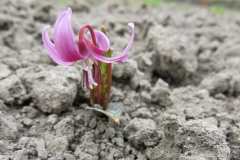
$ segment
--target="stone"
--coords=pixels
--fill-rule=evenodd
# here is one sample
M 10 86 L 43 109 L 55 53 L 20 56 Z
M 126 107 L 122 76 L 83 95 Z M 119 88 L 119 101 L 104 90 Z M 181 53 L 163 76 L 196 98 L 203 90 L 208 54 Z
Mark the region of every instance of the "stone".
M 74 122 L 73 118 L 69 117 L 67 117 L 65 118 L 60 121 L 54 126 L 54 130 L 56 130 L 56 135 L 59 136 L 67 136 L 70 141 L 74 136 L 74 129 L 73 124 L 74 126 Z
M 144 107 L 145 108 L 140 108 L 136 111 L 131 114 L 133 116 L 131 117 L 140 118 L 147 118 L 151 119 L 152 118 L 152 114 L 150 110 L 149 109 Z
M 20 55 L 22 58 L 21 64 L 25 67 L 34 65 L 39 64 L 44 64 L 42 63 L 51 64 L 52 62 L 52 61 L 49 55 L 48 55 L 43 47 L 34 47 L 36 48 L 27 49 L 23 49 L 20 51 Z
M 173 102 L 170 95 L 171 94 L 168 84 L 161 79 L 158 79 L 158 80 L 153 88 L 152 87 L 151 94 L 150 92 L 152 99 L 151 97 L 152 102 L 157 102 L 160 104 L 158 105 L 165 106 L 169 106 L 173 104 Z
M 149 91 L 151 90 L 151 83 L 150 85 L 149 81 L 145 80 L 140 80 L 139 84 L 140 86 L 140 90 L 144 91 L 142 90 Z
M 22 124 L 27 127 L 31 127 L 33 125 L 33 121 L 31 119 L 27 118 L 23 118 L 22 120 Z
M 113 69 L 112 74 L 113 72 L 113 77 L 118 78 L 126 78 L 133 77 L 133 76 L 135 73 L 138 67 L 137 62 L 133 60 L 129 59 L 129 60 L 123 63 L 114 63 L 113 65 Z
M 124 99 L 124 95 L 122 91 L 121 93 L 121 90 L 117 89 L 116 87 L 112 86 L 111 88 L 111 92 L 110 97 L 111 101 L 116 102 L 118 102 Z
M 40 112 L 38 110 L 31 106 L 27 106 L 23 107 L 23 108 L 21 112 L 21 113 L 25 114 L 26 117 L 32 119 L 36 118 L 39 114 L 40 116 Z
M 161 137 L 159 135 L 157 131 L 157 127 L 154 121 L 150 119 L 147 119 L 135 118 L 129 122 L 130 123 L 126 125 L 124 129 L 124 135 L 128 140 L 134 147 L 140 149 L 138 148 L 148 147 L 152 147 L 157 146 L 160 141 Z
M 207 124 L 201 120 L 194 120 L 186 121 L 179 117 L 172 115 L 168 115 L 163 118 L 161 126 L 163 127 L 164 137 L 159 145 L 153 148 L 153 150 L 149 150 L 151 153 L 148 154 L 148 158 L 153 159 L 152 154 L 155 155 L 152 151 L 156 152 L 158 150 L 162 150 L 163 155 L 159 155 L 153 158 L 172 157 L 184 157 L 189 154 L 186 158 L 190 156 L 193 157 L 195 156 L 208 159 L 210 157 L 214 159 L 222 158 L 223 159 L 229 159 L 230 154 L 230 150 L 226 143 L 225 136 L 222 131 L 217 128 L 217 126 Z
M 55 155 L 58 153 L 63 153 L 68 150 L 69 142 L 66 136 L 62 136 L 61 138 L 61 136 L 57 137 L 50 135 L 45 135 L 45 142 L 47 151 L 52 154 Z
M 211 95 L 216 95 L 214 94 L 222 93 L 228 90 L 229 87 L 230 89 L 230 86 L 229 82 L 231 78 L 232 77 L 228 74 L 223 72 L 220 72 L 222 73 L 212 74 L 203 79 L 200 84 L 200 88 L 208 90 Z
M 44 112 L 49 113 L 60 113 L 73 103 L 75 97 L 77 93 L 77 87 L 81 80 L 80 73 L 76 67 L 67 67 L 61 66 L 53 67 L 46 65 L 42 66 L 41 65 L 37 66 L 29 67 L 23 69 L 19 69 L 17 72 L 18 76 L 20 77 L 27 89 L 31 93 L 31 97 L 37 108 Z
M 148 92 L 144 91 L 142 91 L 140 95 L 143 102 L 150 103 L 151 102 L 151 98 L 152 98 L 150 94 Z
M 13 153 L 13 159 L 15 160 L 19 160 L 28 159 L 28 154 L 26 149 L 21 149 L 23 150 L 18 150 Z
M 167 76 L 176 81 L 182 81 L 186 79 L 191 75 L 197 70 L 198 64 L 196 57 L 194 54 L 196 51 L 193 42 L 189 38 L 189 37 L 184 34 L 182 34 L 177 30 L 173 28 L 166 28 L 160 25 L 156 26 L 150 27 L 147 37 L 147 46 L 149 51 L 154 50 L 154 54 L 152 56 L 153 65 L 153 70 L 159 74 L 163 76 Z
M 37 139 L 35 140 L 36 146 L 36 150 L 38 154 L 38 157 L 42 159 L 47 159 L 48 155 L 48 153 L 45 147 L 45 143 L 44 139 Z
M 10 115 L 6 115 L 2 113 L 0 113 L 0 139 L 5 140 L 10 140 L 8 139 L 15 140 L 16 140 L 17 137 L 19 133 L 18 133 L 20 128 L 16 121 L 14 117 Z
M 77 158 L 78 156 L 80 160 L 88 159 L 88 158 L 92 160 L 98 160 L 99 158 L 98 159 L 99 150 L 98 145 L 93 142 L 85 142 L 87 143 L 83 143 L 77 146 L 75 151 L 74 154 Z
M 11 71 L 8 66 L 4 64 L 0 64 L 0 69 L 1 67 L 0 74 L 0 80 L 7 77 L 11 74 Z
M 65 160 L 76 160 L 75 156 L 71 154 L 67 153 L 64 153 L 64 156 Z
M 47 123 L 49 123 L 53 125 L 57 123 L 58 121 L 58 115 L 56 114 L 52 114 L 48 116 Z
M 21 81 L 16 75 L 12 75 L 0 81 L 0 89 L 1 87 L 0 94 L 0 99 L 1 99 L 6 102 L 4 103 L 13 104 L 22 104 L 23 102 L 26 98 L 26 90 Z

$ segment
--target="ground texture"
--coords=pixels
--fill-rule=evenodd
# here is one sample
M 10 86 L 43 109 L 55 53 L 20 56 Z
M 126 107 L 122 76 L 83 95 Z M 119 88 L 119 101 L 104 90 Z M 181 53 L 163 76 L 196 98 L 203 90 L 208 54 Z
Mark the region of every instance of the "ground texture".
M 240 17 L 237 13 L 227 13 L 221 16 L 211 13 L 208 9 L 167 6 L 162 6 L 158 8 L 110 1 L 95 5 L 75 0 L 70 1 L 66 4 L 52 1 L 16 0 L 1 0 L 0 5 L 0 117 L 0 160 L 7 160 L 106 160 L 144 160 L 177 159 L 187 160 L 240 159 Z M 123 102 L 124 110 L 119 126 L 106 118 L 98 118 L 92 111 L 84 109 L 89 106 L 89 91 L 81 85 L 81 63 L 77 62 L 71 67 L 57 66 L 49 57 L 42 43 L 41 36 L 41 29 L 50 23 L 49 35 L 53 36 L 53 26 L 58 14 L 67 9 L 68 5 L 73 9 L 72 24 L 77 39 L 78 30 L 82 24 L 88 23 L 97 29 L 104 25 L 111 43 L 111 48 L 114 54 L 120 53 L 128 43 L 131 33 L 128 22 L 134 22 L 136 27 L 134 44 L 130 52 L 128 61 L 124 63 L 117 63 L 113 65 L 113 80 L 111 102 Z

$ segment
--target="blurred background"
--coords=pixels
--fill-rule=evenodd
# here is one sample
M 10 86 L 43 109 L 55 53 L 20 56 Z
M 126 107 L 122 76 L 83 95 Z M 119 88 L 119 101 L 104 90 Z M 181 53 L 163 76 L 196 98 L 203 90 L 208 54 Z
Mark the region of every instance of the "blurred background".
M 117 0 L 115 1 L 122 2 L 127 5 L 134 5 L 132 6 L 139 5 L 143 5 L 151 7 L 171 6 L 184 6 L 186 10 L 194 6 L 199 6 L 209 8 L 211 12 L 218 14 L 223 14 L 227 11 L 231 10 L 233 11 L 237 11 L 240 7 L 240 0 Z M 84 0 L 84 1 L 93 5 L 99 4 L 107 0 Z M 72 1 L 70 0 L 56 0 L 60 3 L 65 4 L 67 4 Z M 44 2 L 48 1 L 50 0 L 41 0 Z

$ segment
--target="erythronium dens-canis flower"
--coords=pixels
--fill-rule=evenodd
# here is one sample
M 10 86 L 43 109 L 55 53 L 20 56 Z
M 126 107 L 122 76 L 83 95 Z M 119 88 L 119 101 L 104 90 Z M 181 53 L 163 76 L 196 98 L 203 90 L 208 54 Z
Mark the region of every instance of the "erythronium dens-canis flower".
M 94 30 L 89 24 L 83 24 L 80 28 L 78 39 L 78 45 L 76 44 L 71 24 L 71 19 L 72 11 L 69 6 L 68 9 L 59 15 L 56 22 L 54 26 L 54 38 L 53 36 L 54 43 L 51 42 L 48 35 L 47 30 L 50 26 L 49 25 L 43 28 L 42 33 L 42 39 L 45 47 L 49 55 L 57 64 L 67 66 L 73 65 L 77 61 L 81 60 L 83 68 L 82 78 L 82 82 L 84 86 L 92 89 L 93 85 L 100 84 L 102 79 L 101 74 L 100 68 L 98 62 L 99 61 L 106 63 L 119 62 L 125 62 L 127 59 L 127 54 L 131 47 L 133 43 L 134 37 L 134 23 L 128 23 L 132 30 L 132 34 L 129 42 L 123 52 L 118 55 L 114 57 L 104 57 L 103 54 L 110 49 L 110 44 L 109 40 L 105 34 L 98 30 Z M 84 35 L 84 31 L 86 28 L 89 30 L 89 34 L 91 37 L 92 41 L 89 41 Z M 94 79 L 98 79 L 97 83 Z M 98 76 L 98 78 L 94 77 Z

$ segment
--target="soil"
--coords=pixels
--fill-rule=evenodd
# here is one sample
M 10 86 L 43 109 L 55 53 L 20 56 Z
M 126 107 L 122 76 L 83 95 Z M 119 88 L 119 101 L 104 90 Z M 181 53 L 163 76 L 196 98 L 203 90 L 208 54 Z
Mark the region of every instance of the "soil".
M 162 6 L 155 8 L 138 4 L 122 3 L 114 1 L 105 1 L 101 3 L 87 3 L 82 1 L 74 0 L 65 3 L 57 1 L 13 0 L 1 0 L 0 5 L 0 129 L 0 160 L 135 160 L 152 160 L 167 159 L 200 160 L 216 159 L 223 160 L 230 159 L 235 160 L 240 159 L 240 39 L 240 17 L 238 13 L 226 13 L 222 15 L 217 15 L 206 9 L 196 7 L 186 8 L 179 6 Z M 84 109 L 89 106 L 89 90 L 81 86 L 81 65 L 80 61 L 69 67 L 59 66 L 50 59 L 42 43 L 41 31 L 44 26 L 50 24 L 49 33 L 53 38 L 53 26 L 58 15 L 67 8 L 68 5 L 73 9 L 72 26 L 77 39 L 78 30 L 83 23 L 90 23 L 96 30 L 104 25 L 111 43 L 111 48 L 114 54 L 119 54 L 127 44 L 131 34 L 131 29 L 127 26 L 128 22 L 135 22 L 135 40 L 131 50 L 128 54 L 129 59 L 126 63 L 113 63 L 113 81 L 110 102 L 121 102 L 125 105 L 120 124 L 116 124 L 107 118 L 99 118 L 90 110 Z

